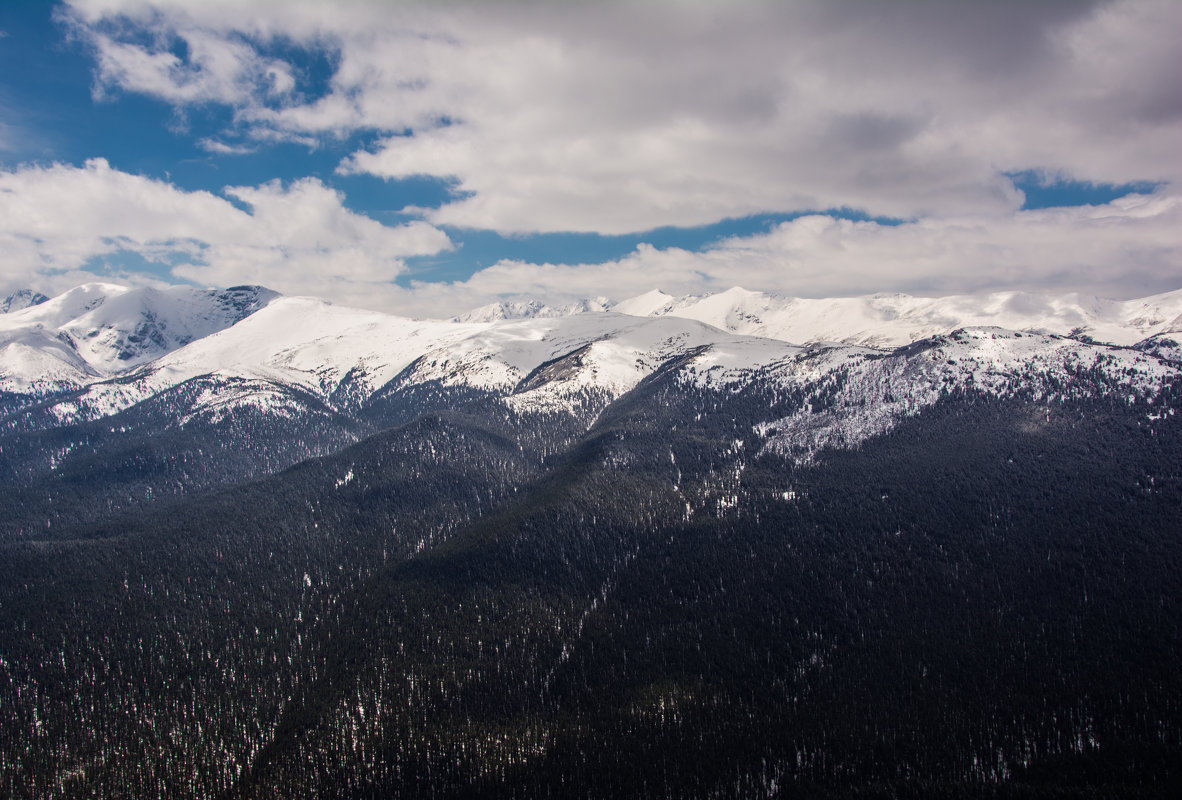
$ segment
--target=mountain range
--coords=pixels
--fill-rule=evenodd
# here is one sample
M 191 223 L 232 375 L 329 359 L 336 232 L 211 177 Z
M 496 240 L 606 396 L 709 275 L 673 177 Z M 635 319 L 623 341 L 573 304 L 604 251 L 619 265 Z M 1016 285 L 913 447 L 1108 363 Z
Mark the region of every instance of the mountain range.
M 51 299 L 24 289 L 0 302 L 0 392 L 35 394 L 79 388 L 104 381 L 157 374 L 151 385 L 158 388 L 205 374 L 222 373 L 245 377 L 270 377 L 327 394 L 348 374 L 363 373 L 372 391 L 418 357 L 449 360 L 469 351 L 504 361 L 509 373 L 518 376 L 557 354 L 567 344 L 612 340 L 623 330 L 651 330 L 651 340 L 636 340 L 639 350 L 655 346 L 662 336 L 686 336 L 701 344 L 727 337 L 678 322 L 646 326 L 624 317 L 700 322 L 719 332 L 799 344 L 836 344 L 891 348 L 965 328 L 993 327 L 1122 346 L 1143 346 L 1182 331 L 1182 290 L 1132 301 L 1111 301 L 1074 295 L 1048 296 L 1011 292 L 972 297 L 919 298 L 896 294 L 819 300 L 774 297 L 736 287 L 714 295 L 675 298 L 658 290 L 613 304 L 601 298 L 554 308 L 536 302 L 496 303 L 444 321 L 413 320 L 337 306 L 310 298 L 284 297 L 258 286 L 209 291 L 180 286 L 162 289 L 88 284 Z M 537 347 L 524 342 L 554 341 Z
M 819 442 L 860 441 L 852 431 L 885 431 L 893 421 L 927 407 L 951 387 L 970 385 L 1003 394 L 1028 385 L 1027 376 L 1067 375 L 1078 368 L 1099 368 L 1141 395 L 1156 392 L 1180 368 L 1175 335 L 1182 331 L 1182 290 L 1129 302 L 1012 293 L 935 299 L 888 295 L 822 300 L 780 298 L 736 288 L 708 297 L 674 298 L 656 290 L 612 305 L 601 298 L 554 309 L 536 302 L 494 304 L 449 320 L 416 320 L 334 305 L 314 298 L 287 297 L 259 287 L 206 290 L 184 287 L 155 289 L 89 283 L 51 299 L 21 291 L 4 302 L 11 310 L 0 318 L 0 393 L 6 430 L 29 432 L 91 422 L 185 391 L 192 395 L 170 420 L 178 426 L 200 417 L 214 420 L 243 407 L 277 419 L 323 412 L 356 420 L 384 392 L 427 386 L 495 394 L 513 411 L 575 412 L 593 395 L 601 405 L 614 400 L 674 361 L 683 376 L 705 386 L 736 386 L 759 380 L 796 388 L 842 379 L 841 408 L 828 414 L 807 410 L 809 435 Z M 798 437 L 795 423 L 761 420 L 771 449 Z
M 447 320 L 414 320 L 246 286 L 221 290 L 84 285 L 52 298 L 24 290 L 0 302 L 0 757 L 0 797 L 620 797 L 1173 796 L 1182 783 L 1182 683 L 1177 674 L 1182 576 L 1182 291 L 1129 301 L 1013 293 L 931 299 L 894 295 L 811 300 L 734 289 L 681 299 L 656 291 L 619 302 L 499 302 Z

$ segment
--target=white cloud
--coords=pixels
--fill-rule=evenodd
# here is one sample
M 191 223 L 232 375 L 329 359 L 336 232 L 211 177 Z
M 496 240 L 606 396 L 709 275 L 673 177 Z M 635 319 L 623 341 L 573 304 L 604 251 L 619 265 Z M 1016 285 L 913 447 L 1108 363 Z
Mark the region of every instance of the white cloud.
M 153 256 L 191 250 L 176 274 L 206 283 L 258 282 L 376 308 L 447 315 L 507 294 L 558 300 L 605 294 L 622 297 L 658 286 L 677 293 L 713 291 L 734 285 L 807 296 L 892 291 L 937 293 L 1016 288 L 1084 291 L 1124 297 L 1176 288 L 1181 271 L 1182 85 L 1176 78 L 1176 32 L 1182 25 L 1182 4 L 1168 0 L 868 3 L 857 0 L 712 3 L 434 3 L 72 0 L 67 18 L 94 49 L 99 92 L 141 92 L 179 107 L 220 103 L 234 110 L 234 128 L 199 145 L 221 154 L 280 140 L 310 146 L 363 129 L 383 134 L 376 147 L 345 159 L 340 170 L 395 178 L 425 174 L 455 181 L 457 197 L 415 224 L 392 229 L 348 212 L 333 191 L 314 180 L 227 189 L 225 195 L 249 206 L 98 167 L 17 170 L 0 178 L 30 196 L 0 221 L 0 250 L 7 262 L 68 274 L 94 255 L 125 246 Z M 814 210 L 836 206 L 911 220 L 897 227 L 811 215 L 778 226 L 764 235 L 727 240 L 699 252 L 643 246 L 618 262 L 560 265 L 503 262 L 456 283 L 392 287 L 403 257 L 448 246 L 439 224 L 518 233 L 561 231 L 632 232 L 667 225 L 691 226 L 763 212 Z M 1024 170 L 1095 182 L 1158 181 L 1163 189 L 1100 206 L 1022 212 L 1022 197 L 1005 174 Z M 283 53 L 305 47 L 333 65 L 325 89 Z
M 616 233 L 670 225 L 696 225 L 759 212 L 850 207 L 902 218 L 1010 214 L 1022 203 L 1004 172 L 1035 168 L 1095 181 L 1177 180 L 1182 169 L 1182 97 L 1176 77 L 1174 34 L 1182 24 L 1182 4 L 1161 0 L 1093 3 L 1061 0 L 1033 3 L 830 2 L 740 3 L 284 3 L 260 2 L 150 3 L 141 0 L 75 0 L 73 18 L 96 42 L 100 86 L 150 94 L 175 103 L 221 102 L 232 106 L 254 139 L 337 136 L 362 128 L 394 133 L 373 152 L 357 152 L 341 169 L 395 178 L 423 174 L 456 179 L 461 196 L 428 216 L 432 222 L 513 232 L 576 230 Z M 327 94 L 305 97 L 300 71 L 268 54 L 279 39 L 335 54 L 336 66 Z M 188 43 L 188 57 L 180 61 L 168 46 L 178 39 Z
M 91 260 L 130 250 L 152 261 L 173 264 L 172 274 L 204 284 L 261 283 L 288 293 L 309 293 L 349 300 L 381 296 L 389 282 L 405 269 L 405 257 L 434 254 L 452 246 L 445 233 L 422 221 L 390 227 L 346 209 L 340 194 L 311 177 L 283 185 L 276 181 L 253 187 L 226 187 L 224 198 L 205 191 L 186 192 L 164 182 L 115 170 L 104 159 L 93 159 L 82 168 L 64 165 L 0 171 L 0 281 L 27 283 L 31 274 L 35 283 L 58 286 L 62 274 L 76 282 Z M 248 207 L 245 211 L 226 197 Z
M 451 245 L 444 233 L 422 221 L 391 228 L 343 208 L 340 195 L 314 179 L 224 189 L 224 197 L 206 192 L 186 192 L 164 182 L 115 170 L 98 158 L 81 167 L 58 165 L 0 172 L 0 283 L 25 286 L 35 274 L 35 288 L 53 292 L 96 277 L 85 270 L 89 261 L 125 250 L 175 266 L 174 275 L 208 285 L 260 283 L 288 293 L 325 296 L 346 304 L 419 316 L 447 316 L 504 297 L 533 297 L 555 303 L 604 294 L 618 300 L 657 287 L 676 294 L 714 292 L 735 285 L 799 296 L 830 296 L 882 291 L 941 294 L 1010 289 L 1061 291 L 1063 285 L 1104 296 L 1131 297 L 1177 288 L 1182 262 L 1176 238 L 1182 226 L 1182 199 L 1166 190 L 1121 198 L 1105 205 L 1017 212 L 1006 215 L 922 219 L 895 226 L 812 215 L 779 224 L 764 234 L 726 239 L 699 252 L 642 245 L 623 259 L 593 264 L 543 264 L 503 261 L 457 283 L 416 283 L 408 290 L 389 283 L 405 270 L 405 257 L 435 254 Z M 154 279 L 136 272 L 120 276 L 140 283 Z
M 811 297 L 856 295 L 876 291 L 899 291 L 926 296 L 1017 289 L 1058 292 L 1065 286 L 1106 297 L 1129 298 L 1175 289 L 1182 271 L 1177 231 L 1182 229 L 1182 198 L 1159 192 L 1152 195 L 1130 195 L 1105 205 L 1017 212 L 1003 217 L 926 219 L 894 226 L 814 214 L 779 224 L 766 234 L 727 239 L 699 252 L 643 245 L 623 259 L 596 264 L 536 264 L 506 260 L 457 283 L 421 284 L 393 299 L 395 311 L 445 316 L 504 297 L 539 298 L 556 303 L 603 294 L 618 300 L 658 287 L 674 294 L 717 292 L 735 285 L 782 294 Z
M 220 155 L 243 155 L 255 152 L 257 148 L 243 145 L 231 145 L 209 137 L 201 139 L 197 143 L 198 147 L 208 152 Z
M 214 102 L 238 104 L 248 101 L 254 84 L 268 74 L 268 67 L 248 45 L 211 34 L 190 31 L 176 36 L 188 52 L 184 59 L 167 47 L 172 43 L 165 39 L 152 49 L 138 44 L 122 43 L 108 35 L 97 32 L 90 38 L 96 49 L 98 71 L 96 89 L 101 96 L 107 86 L 118 86 L 123 90 L 156 96 L 173 103 L 184 104 Z

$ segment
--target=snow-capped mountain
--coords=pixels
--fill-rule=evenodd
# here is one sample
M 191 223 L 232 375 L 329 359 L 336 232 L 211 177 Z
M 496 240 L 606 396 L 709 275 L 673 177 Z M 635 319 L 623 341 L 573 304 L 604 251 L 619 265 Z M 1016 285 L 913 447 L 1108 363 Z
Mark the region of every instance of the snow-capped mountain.
M 109 284 L 86 284 L 51 299 L 0 316 L 0 389 L 11 391 L 44 391 L 78 387 L 95 380 L 120 374 L 237 323 L 280 295 L 261 287 L 236 287 L 224 290 L 206 290 L 189 287 L 135 288 Z
M 3 314 L 22 310 L 31 306 L 38 305 L 45 302 L 49 299 L 46 295 L 27 289 L 21 289 L 0 300 L 0 314 Z
M 224 380 L 231 393 L 205 392 L 200 403 L 223 410 L 237 403 L 258 404 L 277 387 L 300 390 L 331 404 L 348 388 L 348 405 L 362 402 L 405 370 L 403 382 L 472 388 L 507 395 L 516 408 L 547 407 L 583 392 L 596 391 L 613 398 L 625 392 L 669 359 L 703 347 L 713 348 L 716 368 L 731 368 L 769 361 L 797 350 L 782 342 L 733 336 L 693 320 L 636 317 L 604 313 L 478 323 L 413 320 L 333 305 L 313 298 L 282 297 L 237 323 L 112 378 L 101 379 L 49 406 L 57 424 L 111 415 L 196 377 Z
M 671 359 L 711 352 L 711 367 L 720 371 L 741 369 L 782 359 L 799 350 L 785 343 L 726 334 L 696 321 L 677 318 L 639 318 L 611 312 L 504 322 L 479 331 L 459 342 L 432 350 L 417 363 L 409 378 L 420 381 L 437 381 L 444 385 L 463 384 L 506 394 L 506 403 L 517 410 L 537 410 L 559 407 L 580 393 L 597 392 L 608 398 L 619 397 Z
M 999 398 L 1020 396 L 1049 405 L 1077 395 L 1103 391 L 1103 387 L 1121 387 L 1124 400 L 1162 404 L 1162 389 L 1182 374 L 1177 365 L 1135 349 L 1084 344 L 1068 338 L 985 327 L 962 328 L 883 355 L 880 351 L 850 347 L 822 347 L 806 351 L 798 358 L 775 365 L 774 381 L 782 385 L 796 384 L 807 387 L 810 396 L 791 415 L 757 426 L 766 441 L 766 449 L 805 462 L 825 448 L 851 449 L 870 437 L 887 432 L 903 419 L 914 416 L 952 393 L 968 390 Z M 1164 404 L 1157 413 L 1175 413 Z
M 516 412 L 582 409 L 589 395 L 608 404 L 675 360 L 686 381 L 715 389 L 761 381 L 789 387 L 841 387 L 822 415 L 807 403 L 792 420 L 763 420 L 771 447 L 797 453 L 804 429 L 816 447 L 854 442 L 928 406 L 951 388 L 968 386 L 997 394 L 1038 386 L 1049 374 L 1066 380 L 1082 370 L 1099 370 L 1138 395 L 1151 396 L 1179 370 L 1172 331 L 1179 329 L 1182 291 L 1129 302 L 1040 297 L 1015 293 L 934 299 L 890 295 L 826 300 L 784 299 L 736 288 L 710 297 L 676 299 L 655 291 L 604 309 L 600 301 L 555 310 L 537 303 L 495 305 L 454 320 L 414 320 L 246 287 L 217 291 L 178 287 L 162 290 L 91 284 L 0 318 L 0 387 L 15 396 L 37 397 L 36 414 L 22 416 L 20 400 L 10 403 L 9 427 L 41 429 L 111 416 L 184 384 L 200 381 L 182 415 L 223 414 L 248 406 L 263 414 L 296 414 L 310 398 L 336 413 L 353 414 L 380 391 L 427 385 L 492 394 Z M 803 350 L 793 341 L 820 343 Z M 1116 343 L 1094 343 L 1080 333 Z
M 664 741 L 688 771 L 715 726 L 723 753 L 741 730 L 748 750 L 777 730 L 814 731 L 810 751 L 791 741 L 778 755 L 785 776 L 833 746 L 832 722 L 865 710 L 866 675 L 895 676 L 895 700 L 844 731 L 853 766 L 894 717 L 901 751 L 916 752 L 913 719 L 942 720 L 926 747 L 955 737 L 957 775 L 979 789 L 979 763 L 1024 770 L 1034 742 L 1090 768 L 1095 752 L 1077 746 L 1110 716 L 1145 734 L 1150 758 L 1168 764 L 1160 732 L 1179 730 L 1160 694 L 1174 666 L 1182 429 L 1177 293 L 1128 303 L 993 298 L 784 300 L 739 290 L 682 300 L 655 292 L 606 308 L 503 304 L 454 320 L 415 320 L 256 289 L 150 291 L 91 285 L 0 317 L 0 616 L 0 719 L 0 775 L 14 785 L 35 763 L 55 797 L 120 795 L 134 779 L 134 795 L 199 797 L 331 795 L 344 775 L 377 772 L 368 754 L 419 754 L 398 769 L 454 776 L 457 763 L 486 782 L 547 758 L 548 741 L 577 760 L 538 772 L 547 797 L 601 765 L 583 761 L 593 741 L 638 744 L 636 797 L 651 796 L 651 747 Z M 1056 674 L 1088 653 L 1087 682 L 1056 684 L 1050 699 L 1028 692 L 1029 674 Z M 946 696 L 996 704 L 1000 729 L 946 715 Z M 292 782 L 241 766 L 277 762 L 323 768 L 324 783 Z M 496 725 L 487 750 L 454 715 L 473 701 Z M 775 781 L 743 783 L 740 796 L 778 796 Z M 531 734 L 521 724 L 542 697 L 546 711 Z M 430 794 L 393 783 L 379 795 Z
M 327 400 L 348 377 L 367 396 L 428 350 L 468 334 L 473 327 L 437 321 L 415 321 L 379 313 L 337 306 L 313 298 L 279 297 L 239 322 L 170 352 L 153 361 L 109 379 L 96 381 L 53 407 L 59 420 L 91 419 L 115 413 L 192 379 L 207 377 L 231 387 L 227 392 L 211 391 L 202 394 L 198 405 L 225 409 L 228 402 L 265 403 L 261 395 L 296 389 Z
M 611 308 L 611 304 L 605 297 L 599 297 L 556 306 L 549 306 L 536 300 L 520 301 L 502 301 L 485 305 L 451 318 L 455 322 L 492 322 L 502 320 L 568 316 L 574 314 L 607 311 Z

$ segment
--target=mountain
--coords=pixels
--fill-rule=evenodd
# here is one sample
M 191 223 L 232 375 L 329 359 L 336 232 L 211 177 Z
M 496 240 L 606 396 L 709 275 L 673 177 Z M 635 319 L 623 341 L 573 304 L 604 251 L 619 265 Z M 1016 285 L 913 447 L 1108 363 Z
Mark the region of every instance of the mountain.
M 659 316 L 670 314 L 673 310 L 690 304 L 700 299 L 698 296 L 687 296 L 679 298 L 668 294 L 659 289 L 654 289 L 641 295 L 621 301 L 613 305 L 612 309 L 620 313 L 638 316 Z
M 133 288 L 108 284 L 86 284 L 54 298 L 0 316 L 0 390 L 14 392 L 47 391 L 80 386 L 90 381 L 115 375 L 152 360 L 237 323 L 279 296 L 261 287 L 237 287 L 225 290 L 204 290 L 187 287 Z
M 46 295 L 27 289 L 21 289 L 6 297 L 0 300 L 0 313 L 8 313 L 22 310 L 29 307 L 45 302 L 49 299 Z
M 999 298 L 784 300 L 739 290 L 685 300 L 654 292 L 606 309 L 504 305 L 460 320 L 411 320 L 258 289 L 158 291 L 92 285 L 0 318 L 6 336 L 0 413 L 0 797 L 514 797 L 1173 797 L 1182 781 L 1182 690 L 1177 598 L 1182 597 L 1182 367 L 1177 357 L 1176 293 L 1127 303 Z
M 40 401 L 31 410 L 51 426 L 109 416 L 182 384 L 199 378 L 267 384 L 274 391 L 297 389 L 343 409 L 363 401 L 407 369 L 406 380 L 505 392 L 520 400 L 525 394 L 519 386 L 543 366 L 565 357 L 564 367 L 549 366 L 555 376 L 534 383 L 569 394 L 598 389 L 616 397 L 669 358 L 699 346 L 731 344 L 739 339 L 693 321 L 678 319 L 644 319 L 605 313 L 481 323 L 417 321 L 335 306 L 310 298 L 280 298 L 238 323 L 111 378 L 93 380 L 89 385 L 50 401 Z M 237 387 L 228 394 L 215 391 L 203 394 L 193 414 L 214 406 L 224 410 L 237 402 L 264 402 L 254 388 L 246 395 Z M 792 349 L 779 342 L 752 342 L 746 347 L 762 347 L 769 357 Z
M 473 334 L 477 325 L 601 316 L 609 306 L 601 299 L 552 308 L 535 302 L 493 304 L 445 322 L 415 322 L 377 313 L 335 307 L 313 299 L 284 298 L 274 310 L 240 328 L 236 325 L 280 299 L 276 293 L 255 286 L 212 291 L 179 286 L 161 289 L 90 284 L 37 304 L 12 311 L 0 318 L 0 391 L 21 394 L 56 392 L 107 382 L 93 394 L 124 397 L 108 407 L 114 409 L 198 375 L 215 373 L 292 383 L 327 397 L 347 374 L 364 377 L 371 392 L 428 349 L 424 344 L 439 336 L 439 345 Z M 731 333 L 796 343 L 825 342 L 892 347 L 966 327 L 992 327 L 1081 337 L 1122 346 L 1182 330 L 1182 291 L 1126 302 L 1007 293 L 978 297 L 916 298 L 899 295 L 813 300 L 774 297 L 737 288 L 711 296 L 675 298 L 657 291 L 610 306 L 617 315 L 694 320 Z M 604 317 L 595 322 L 572 322 L 584 343 L 611 334 L 615 319 Z M 526 339 L 536 334 L 522 328 Z
M 779 339 L 730 334 L 718 326 L 740 327 L 737 310 L 768 306 L 769 298 L 736 289 L 683 306 L 659 291 L 619 305 L 650 317 L 573 308 L 564 316 L 534 308 L 534 317 L 476 322 L 413 320 L 245 287 L 218 292 L 185 288 L 161 290 L 89 285 L 5 317 L 0 426 L 9 438 L 0 453 L 15 506 L 0 528 L 20 537 L 46 520 L 67 484 L 80 518 L 97 519 L 168 496 L 229 485 L 327 453 L 417 414 L 484 397 L 506 413 L 566 418 L 583 430 L 619 398 L 674 363 L 683 379 L 708 390 L 769 384 L 803 401 L 784 419 L 760 414 L 750 422 L 762 436 L 760 450 L 805 463 L 827 448 L 855 446 L 965 388 L 1006 398 L 1018 391 L 1055 393 L 1046 386 L 1077 383 L 1082 373 L 1096 373 L 1133 396 L 1151 398 L 1175 379 L 1179 366 L 1172 334 L 1158 334 L 1132 349 L 1054 335 L 976 326 L 940 333 L 900 349 L 817 343 L 803 349 Z M 1140 325 L 1162 327 L 1171 295 L 1130 304 Z M 101 463 L 145 465 L 112 471 L 108 479 L 85 478 Z M 714 326 L 679 315 L 709 307 L 717 312 Z M 171 439 L 168 452 L 152 442 Z
M 675 316 L 698 320 L 730 332 L 775 338 L 798 343 L 827 341 L 874 346 L 898 346 L 963 327 L 988 326 L 1061 335 L 1086 336 L 1105 343 L 1131 345 L 1151 336 L 1182 330 L 1182 290 L 1136 300 L 1114 301 L 1076 295 L 1052 296 L 1021 292 L 1002 292 L 985 295 L 923 298 L 899 294 L 827 299 L 785 298 L 735 287 L 715 295 L 678 298 L 656 291 L 617 303 L 612 310 L 643 316 Z
M 785 297 L 733 287 L 717 294 L 674 296 L 657 289 L 614 303 L 599 298 L 554 308 L 532 301 L 495 303 L 452 318 L 456 321 L 475 322 L 548 317 L 607 310 L 634 316 L 670 316 L 696 320 L 733 333 L 779 339 L 794 343 L 833 342 L 878 347 L 897 346 L 964 327 L 983 326 L 1079 337 L 1112 344 L 1131 345 L 1150 337 L 1182 331 L 1182 290 L 1130 301 L 1116 301 L 1074 294 L 1060 295 L 1014 292 L 928 298 L 896 294 L 880 294 L 857 297 L 818 299 Z
M 456 322 L 492 322 L 502 320 L 568 316 L 573 314 L 606 311 L 611 305 L 606 298 L 599 297 L 592 299 L 579 301 L 555 307 L 549 306 L 535 300 L 525 301 L 502 301 L 482 306 L 452 318 Z

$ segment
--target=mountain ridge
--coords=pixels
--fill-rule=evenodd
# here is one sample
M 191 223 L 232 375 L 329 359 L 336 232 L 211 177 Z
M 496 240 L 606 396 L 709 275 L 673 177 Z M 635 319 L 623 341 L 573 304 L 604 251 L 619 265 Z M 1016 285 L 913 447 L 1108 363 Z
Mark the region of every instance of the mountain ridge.
M 889 349 L 960 328 L 987 326 L 1087 339 L 1101 343 L 1128 346 L 1182 331 L 1182 290 L 1124 302 L 1070 295 L 1054 296 L 1012 292 L 939 298 L 919 298 L 898 294 L 812 300 L 771 295 L 735 287 L 713 295 L 676 297 L 657 290 L 612 304 L 601 297 L 551 308 L 537 301 L 496 303 L 444 320 L 411 320 L 380 312 L 350 309 L 313 298 L 290 298 L 261 287 L 235 287 L 223 290 L 131 288 L 112 284 L 85 284 L 56 297 L 11 310 L 0 317 L 0 390 L 21 393 L 69 390 L 133 372 L 236 325 L 274 302 L 306 303 L 318 321 L 294 332 L 286 321 L 274 335 L 255 323 L 254 335 L 264 340 L 283 336 L 295 350 L 319 342 L 316 353 L 330 373 L 338 360 L 348 362 L 360 357 L 347 347 L 337 354 L 327 345 L 332 339 L 351 340 L 359 336 L 363 319 L 387 348 L 400 349 L 399 335 L 433 335 L 448 339 L 473 333 L 477 326 L 511 325 L 522 320 L 544 320 L 610 313 L 646 318 L 667 317 L 697 321 L 728 333 L 772 339 L 798 345 L 827 342 Z M 382 360 L 373 350 L 368 361 Z M 336 321 L 326 326 L 327 315 Z
M 399 375 L 403 383 L 496 393 L 515 410 L 563 409 L 589 392 L 617 398 L 670 359 L 695 351 L 696 381 L 723 384 L 773 375 L 790 383 L 823 378 L 851 359 L 874 359 L 921 340 L 947 355 L 942 382 L 989 384 L 970 363 L 993 363 L 986 372 L 1013 376 L 1036 367 L 1066 371 L 1065 352 L 1082 363 L 1112 361 L 1133 374 L 1159 377 L 1180 362 L 1174 333 L 1182 323 L 1182 290 L 1133 301 L 1102 301 L 1069 295 L 1052 301 L 1015 293 L 931 300 L 892 294 L 816 301 L 780 298 L 735 287 L 714 296 L 675 298 L 658 290 L 609 306 L 598 300 L 556 309 L 538 303 L 494 305 L 462 319 L 420 320 L 340 306 L 316 298 L 283 296 L 258 286 L 209 291 L 177 286 L 163 290 L 91 283 L 0 318 L 0 389 L 9 393 L 8 426 L 46 428 L 110 416 L 198 377 L 211 386 L 199 394 L 205 407 L 233 408 L 236 403 L 288 405 L 284 392 L 305 393 L 348 415 Z M 807 329 L 818 335 L 797 337 L 807 350 L 829 353 L 829 359 L 806 357 L 790 335 Z M 1108 332 L 1116 344 L 1100 341 L 1084 331 Z M 243 389 L 260 383 L 277 387 L 278 393 Z
M 79 286 L 53 298 L 0 316 L 0 387 L 12 391 L 40 391 L 66 388 L 116 376 L 231 326 L 281 296 L 263 287 L 243 286 L 217 291 L 178 286 L 161 289 L 93 283 Z
M 1087 336 L 1107 344 L 1131 345 L 1155 335 L 1182 330 L 1182 289 L 1124 302 L 1074 294 L 1052 295 L 1023 292 L 998 292 L 982 295 L 958 295 L 928 298 L 899 294 L 876 294 L 852 297 L 812 299 L 780 296 L 733 287 L 717 294 L 676 297 L 657 290 L 614 304 L 613 310 L 645 316 L 679 316 L 699 320 L 731 332 L 775 338 L 802 344 L 820 340 L 882 347 L 897 346 L 962 327 L 985 326 L 1062 335 Z

